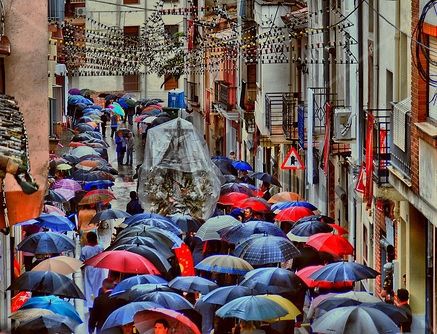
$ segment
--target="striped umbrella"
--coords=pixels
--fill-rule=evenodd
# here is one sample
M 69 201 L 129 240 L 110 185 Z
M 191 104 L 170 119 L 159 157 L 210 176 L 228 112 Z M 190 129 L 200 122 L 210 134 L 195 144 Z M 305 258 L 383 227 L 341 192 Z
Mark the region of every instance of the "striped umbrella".
M 85 194 L 85 195 L 79 203 L 79 205 L 93 204 L 98 203 L 108 203 L 114 199 L 115 199 L 115 197 L 113 193 L 109 190 L 105 189 L 97 189 L 89 192 Z
M 222 273 L 226 274 L 239 275 L 244 275 L 249 271 L 254 269 L 248 262 L 243 259 L 234 256 L 228 255 L 214 255 L 208 257 L 204 259 L 195 266 L 196 269 L 211 272 Z
M 224 216 L 219 216 L 208 219 L 199 229 L 196 234 L 196 237 L 200 238 L 202 241 L 211 240 L 222 240 L 218 232 L 223 229 L 243 224 L 238 220 L 231 216 L 227 215 L 222 215 Z

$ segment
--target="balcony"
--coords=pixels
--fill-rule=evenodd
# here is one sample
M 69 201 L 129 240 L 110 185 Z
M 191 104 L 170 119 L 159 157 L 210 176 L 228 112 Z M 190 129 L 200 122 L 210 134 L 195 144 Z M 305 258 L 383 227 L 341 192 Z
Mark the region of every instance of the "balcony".
M 391 128 L 390 121 L 390 109 L 367 109 L 367 116 L 370 112 L 374 117 L 373 134 L 373 180 L 379 185 L 388 184 L 389 174 L 388 168 L 390 164 L 391 157 L 390 148 L 390 139 L 391 135 L 390 132 Z
M 223 81 L 216 81 L 214 88 L 214 100 L 215 104 L 221 106 L 219 107 L 226 111 L 231 111 L 235 108 L 236 94 L 236 87 L 232 87 L 227 83 Z
M 294 141 L 298 139 L 298 109 L 300 101 L 299 100 L 299 93 L 287 93 L 283 95 L 283 129 L 286 140 Z
M 409 98 L 393 105 L 393 108 L 390 114 L 390 124 L 392 131 L 392 136 L 390 136 L 391 166 L 397 170 L 405 179 L 410 180 L 411 178 L 411 99 Z
M 193 82 L 187 82 L 187 101 L 190 102 L 191 105 L 198 105 L 199 103 L 199 99 L 197 91 L 197 83 Z
M 278 92 L 280 93 L 269 93 L 265 94 L 265 123 L 268 130 L 269 130 L 270 136 L 281 136 L 290 137 L 288 139 L 292 136 L 293 128 L 297 126 L 297 115 L 298 93 Z M 297 132 L 295 137 L 297 139 Z

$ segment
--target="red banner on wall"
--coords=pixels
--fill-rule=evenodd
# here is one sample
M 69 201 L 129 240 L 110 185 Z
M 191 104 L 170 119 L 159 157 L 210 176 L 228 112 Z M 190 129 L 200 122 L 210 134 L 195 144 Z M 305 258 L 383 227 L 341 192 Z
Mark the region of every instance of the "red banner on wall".
M 365 166 L 361 165 L 359 170 L 357 182 L 355 186 L 355 191 L 364 194 L 365 190 L 365 186 L 364 175 L 365 172 L 364 167 Z
M 331 144 L 331 120 L 332 106 L 330 102 L 326 102 L 325 107 L 325 127 L 326 125 L 324 142 L 323 155 L 323 166 L 324 174 L 328 176 L 329 164 L 329 159 Z
M 366 169 L 366 188 L 365 197 L 367 201 L 367 205 L 368 209 L 371 206 L 373 194 L 373 145 L 373 131 L 375 119 L 373 114 L 369 113 L 367 116 L 366 142 L 366 155 L 365 159 Z
M 190 51 L 193 49 L 194 45 L 194 28 L 195 28 L 193 20 L 188 19 L 187 21 L 187 25 L 188 39 L 187 37 L 188 42 L 187 43 L 188 51 Z

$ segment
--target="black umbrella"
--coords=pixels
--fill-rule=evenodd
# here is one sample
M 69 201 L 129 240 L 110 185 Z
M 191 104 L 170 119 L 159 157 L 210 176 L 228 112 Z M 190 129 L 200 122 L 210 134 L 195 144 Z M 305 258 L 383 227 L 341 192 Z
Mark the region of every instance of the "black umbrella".
M 152 283 L 140 283 L 133 286 L 126 290 L 119 292 L 111 294 L 111 297 L 115 297 L 119 299 L 130 301 L 145 301 L 141 299 L 144 295 L 159 291 L 166 292 L 175 292 L 175 290 L 169 287 L 168 287 L 167 283 L 160 283 L 156 284 Z
M 310 236 L 319 233 L 328 233 L 333 231 L 333 228 L 329 224 L 323 223 L 319 221 L 303 221 L 305 222 L 295 223 L 292 228 L 287 235 L 292 241 L 301 242 L 306 242 Z
M 147 259 L 154 264 L 157 269 L 162 273 L 167 273 L 171 269 L 171 265 L 165 256 L 161 252 L 154 248 L 143 245 L 129 244 L 121 244 L 111 249 L 114 250 L 124 250 L 132 252 L 140 255 Z
M 319 221 L 324 223 L 331 224 L 335 223 L 335 219 L 332 218 L 325 215 L 314 215 L 310 216 L 304 217 L 300 219 L 295 223 L 297 223 L 309 221 Z
M 108 249 L 115 249 L 115 247 L 122 245 L 132 245 L 139 246 L 143 245 L 157 250 L 161 254 L 167 258 L 167 259 L 174 256 L 169 247 L 154 239 L 150 237 L 142 236 L 129 236 L 123 237 L 117 237 L 113 243 Z
M 246 194 L 250 196 L 251 197 L 255 196 L 255 192 L 256 188 L 255 187 L 248 184 L 243 183 L 239 183 L 233 182 L 235 183 L 226 183 L 221 186 L 220 195 L 223 195 L 232 192 L 237 192 Z
M 53 202 L 62 203 L 68 202 L 68 200 L 60 194 L 52 190 L 49 190 L 46 196 L 45 195 L 45 200 Z
M 50 271 L 30 271 L 24 273 L 15 280 L 7 290 L 29 291 L 69 298 L 76 298 L 85 299 L 85 297 L 77 285 L 69 278 L 67 276 Z
M 40 316 L 21 323 L 15 330 L 14 332 L 18 334 L 50 333 L 69 334 L 74 332 L 75 325 L 68 317 L 57 314 L 51 315 L 42 315 Z
M 82 142 L 88 140 L 97 139 L 85 133 L 80 133 L 75 135 L 74 135 L 71 140 L 73 142 Z
M 115 181 L 115 178 L 109 173 L 101 171 L 90 171 L 92 172 L 82 170 L 78 170 L 74 172 L 73 173 L 73 179 L 77 180 L 78 181 L 89 181 L 106 180 Z
M 27 252 L 35 254 L 58 254 L 65 251 L 72 251 L 75 249 L 75 245 L 73 241 L 65 235 L 57 233 L 49 232 L 39 232 L 32 235 L 26 238 L 17 245 L 18 250 Z
M 232 165 L 232 160 L 225 157 L 215 157 L 213 158 L 212 159 L 213 163 L 219 168 L 223 175 L 228 175 L 230 174 L 235 176 L 239 173 L 238 172 Z
M 275 185 L 279 187 L 281 187 L 281 185 L 278 179 L 275 177 L 269 174 L 261 172 L 256 172 L 251 174 L 250 173 L 249 177 L 258 179 L 269 184 Z
M 155 119 L 152 121 L 151 126 L 154 127 L 152 126 L 157 126 L 162 124 L 171 120 L 172 119 L 168 116 L 162 115 L 164 116 L 159 116 Z
M 92 131 L 95 129 L 90 125 L 81 123 L 79 124 L 75 127 L 75 130 L 78 130 L 79 132 L 84 133 L 88 131 Z
M 92 219 L 91 222 L 93 224 L 97 224 L 101 221 L 113 219 L 114 219 L 124 218 L 132 216 L 130 214 L 124 211 L 116 209 L 109 209 L 98 212 Z
M 103 137 L 103 136 L 100 132 L 94 131 L 87 131 L 83 133 L 91 137 L 92 138 L 101 139 L 99 140 L 104 140 Z

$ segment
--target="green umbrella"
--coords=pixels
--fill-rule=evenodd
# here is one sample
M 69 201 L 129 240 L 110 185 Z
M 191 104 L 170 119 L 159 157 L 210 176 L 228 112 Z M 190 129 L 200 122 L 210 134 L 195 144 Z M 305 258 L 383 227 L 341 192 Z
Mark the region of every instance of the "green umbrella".
M 125 116 L 125 113 L 123 108 L 117 102 L 113 102 L 109 107 L 114 113 L 123 117 Z
M 60 163 L 62 164 L 57 165 L 56 169 L 62 171 L 69 170 L 73 167 L 71 166 L 70 165 L 65 163 Z

